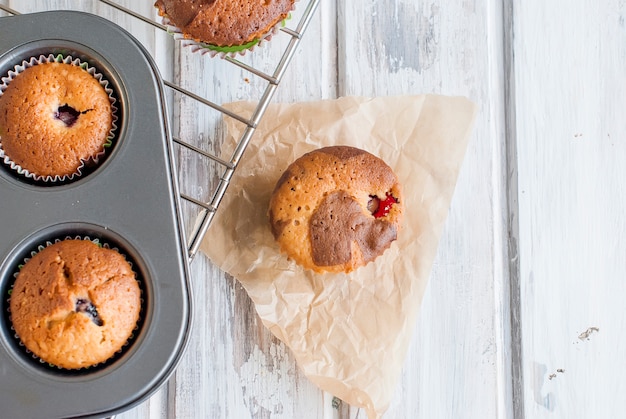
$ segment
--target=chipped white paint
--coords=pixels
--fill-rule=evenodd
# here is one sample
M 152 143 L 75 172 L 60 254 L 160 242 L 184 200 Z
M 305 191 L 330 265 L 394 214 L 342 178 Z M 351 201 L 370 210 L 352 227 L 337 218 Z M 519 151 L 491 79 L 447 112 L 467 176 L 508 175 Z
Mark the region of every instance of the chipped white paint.
M 253 416 L 259 415 L 262 410 L 274 415 L 281 415 L 284 410 L 283 406 L 284 400 L 288 400 L 288 395 L 278 393 L 276 389 L 285 388 L 280 384 L 283 379 L 289 380 L 294 374 L 294 365 L 280 362 L 285 356 L 285 349 L 284 345 L 271 344 L 268 355 L 255 345 L 248 358 L 239 369 L 240 381 L 244 394 L 244 401 Z
M 527 418 L 601 418 L 622 417 L 626 408 L 624 366 L 626 362 L 626 318 L 623 301 L 626 294 L 626 186 L 624 166 L 626 159 L 626 79 L 624 71 L 626 67 L 626 3 L 622 0 L 595 2 L 558 0 L 550 1 L 514 1 L 515 104 L 518 174 L 521 323 L 523 341 L 524 411 Z

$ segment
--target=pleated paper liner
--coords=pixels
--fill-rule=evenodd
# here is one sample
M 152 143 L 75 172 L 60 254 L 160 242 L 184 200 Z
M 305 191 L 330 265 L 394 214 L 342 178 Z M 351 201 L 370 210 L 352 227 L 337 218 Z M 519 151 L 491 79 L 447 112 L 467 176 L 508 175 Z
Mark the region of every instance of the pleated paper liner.
M 182 30 L 175 25 L 166 15 L 161 16 L 162 24 L 166 26 L 167 30 L 176 40 L 180 42 L 182 46 L 187 47 L 193 52 L 212 57 L 218 57 L 222 58 L 227 57 L 235 58 L 238 56 L 243 56 L 250 52 L 262 47 L 270 41 L 275 34 L 279 31 L 280 27 L 284 27 L 287 21 L 291 18 L 291 14 L 295 9 L 295 4 L 299 0 L 296 0 L 293 5 L 286 19 L 282 20 L 272 27 L 260 37 L 242 45 L 223 46 L 213 45 L 196 39 L 192 39 L 185 35 Z
M 28 253 L 28 255 L 20 259 L 18 266 L 15 266 L 10 285 L 6 290 L 6 319 L 8 328 L 11 334 L 10 337 L 18 351 L 34 365 L 42 369 L 53 373 L 72 376 L 89 374 L 103 369 L 119 360 L 130 347 L 136 338 L 143 324 L 145 313 L 145 285 L 144 280 L 138 271 L 135 267 L 136 265 L 130 256 L 111 243 L 106 242 L 102 242 L 97 238 L 92 238 L 85 236 L 75 235 L 46 241 L 38 245 Z M 134 274 L 140 290 L 140 306 L 139 317 L 131 335 L 122 347 L 112 356 L 105 361 L 88 366 L 74 369 L 60 367 L 44 360 L 27 348 L 18 335 L 13 326 L 10 305 L 11 296 L 15 282 L 20 271 L 24 265 L 38 253 L 49 246 L 67 240 L 83 240 L 92 242 L 100 247 L 113 250 L 122 255 L 129 264 Z
M 113 147 L 115 142 L 118 128 L 119 110 L 115 93 L 108 80 L 95 68 L 77 58 L 56 54 L 49 54 L 24 60 L 9 71 L 7 75 L 0 79 L 0 97 L 17 76 L 28 68 L 45 63 L 62 63 L 77 66 L 85 70 L 97 80 L 109 97 L 112 114 L 112 124 L 102 149 L 95 155 L 87 159 L 83 159 L 76 172 L 68 175 L 39 175 L 24 168 L 12 160 L 2 147 L 2 139 L 0 135 L 0 160 L 9 170 L 19 177 L 37 185 L 50 186 L 65 184 L 79 179 L 94 171 L 105 158 Z

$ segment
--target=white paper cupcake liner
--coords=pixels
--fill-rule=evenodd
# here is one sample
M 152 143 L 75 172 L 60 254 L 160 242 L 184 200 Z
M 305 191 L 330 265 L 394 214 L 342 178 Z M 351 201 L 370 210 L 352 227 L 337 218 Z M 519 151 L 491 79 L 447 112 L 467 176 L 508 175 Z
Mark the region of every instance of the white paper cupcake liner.
M 7 306 L 8 318 L 13 339 L 15 340 L 22 350 L 34 360 L 54 370 L 73 372 L 89 371 L 107 364 L 118 357 L 134 340 L 138 332 L 144 316 L 144 288 L 139 276 L 133 265 L 133 263 L 124 252 L 106 242 L 102 243 L 98 238 L 91 238 L 88 236 L 75 235 L 77 236 L 68 236 L 51 241 L 49 240 L 40 245 L 21 261 L 13 275 L 13 280 L 8 291 L 8 296 L 6 300 Z M 49 246 L 67 240 L 81 240 L 90 241 L 99 246 L 108 249 L 114 250 L 124 257 L 133 271 L 141 293 L 140 302 L 140 316 L 134 329 L 124 345 L 110 358 L 102 362 L 85 367 L 76 369 L 68 369 L 49 363 L 38 356 L 26 347 L 13 327 L 11 315 L 10 304 L 11 295 L 15 281 L 23 266 L 38 253 Z
M 74 65 L 82 68 L 94 77 L 100 84 L 108 95 L 111 104 L 112 118 L 112 124 L 108 134 L 102 151 L 93 157 L 85 160 L 81 160 L 82 164 L 78 168 L 76 172 L 69 175 L 43 176 L 33 173 L 11 160 L 10 156 L 7 156 L 2 146 L 2 139 L 0 136 L 0 160 L 7 166 L 21 176 L 39 182 L 50 184 L 62 182 L 72 181 L 83 176 L 85 170 L 88 166 L 97 165 L 106 154 L 107 150 L 112 146 L 115 138 L 118 127 L 117 123 L 119 118 L 118 115 L 117 99 L 115 98 L 113 89 L 109 86 L 109 82 L 93 67 L 76 57 L 50 54 L 32 58 L 23 61 L 8 72 L 8 74 L 0 79 L 0 97 L 4 93 L 11 81 L 27 68 L 40 64 L 54 62 Z

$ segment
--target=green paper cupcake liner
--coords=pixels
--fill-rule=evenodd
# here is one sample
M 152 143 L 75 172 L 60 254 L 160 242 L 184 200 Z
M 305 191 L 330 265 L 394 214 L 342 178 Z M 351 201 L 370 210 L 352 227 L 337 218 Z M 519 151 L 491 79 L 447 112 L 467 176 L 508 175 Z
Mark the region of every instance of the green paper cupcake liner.
M 261 37 L 241 45 L 225 46 L 219 46 L 187 38 L 179 28 L 171 22 L 167 16 L 161 16 L 162 24 L 166 26 L 168 32 L 178 41 L 185 47 L 190 48 L 191 52 L 222 58 L 229 57 L 234 58 L 238 56 L 243 56 L 247 53 L 255 50 L 271 40 L 274 35 L 278 32 L 279 28 L 285 26 L 285 22 L 291 19 L 291 13 L 295 8 L 295 4 L 299 0 L 296 0 L 292 9 L 289 13 L 288 17 L 275 25 Z

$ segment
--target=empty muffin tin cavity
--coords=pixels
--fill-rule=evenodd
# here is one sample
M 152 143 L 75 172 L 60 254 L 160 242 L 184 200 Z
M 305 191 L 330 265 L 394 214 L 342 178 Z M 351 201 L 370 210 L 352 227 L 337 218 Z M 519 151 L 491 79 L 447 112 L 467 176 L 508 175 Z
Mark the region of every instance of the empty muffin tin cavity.
M 150 308 L 152 288 L 147 267 L 140 254 L 129 242 L 120 235 L 100 226 L 83 223 L 64 223 L 44 229 L 24 239 L 5 260 L 0 271 L 0 284 L 2 319 L 0 326 L 2 332 L 1 337 L 14 359 L 28 369 L 61 377 L 80 377 L 89 376 L 112 367 L 118 361 L 132 354 L 135 343 L 140 340 L 143 325 L 150 322 Z M 68 239 L 90 240 L 108 248 L 114 249 L 121 253 L 131 265 L 141 290 L 141 308 L 139 320 L 136 327 L 126 345 L 111 358 L 104 362 L 91 367 L 73 370 L 65 369 L 46 363 L 26 349 L 13 329 L 11 320 L 10 305 L 11 292 L 17 274 L 22 264 L 33 255 L 49 244 Z M 96 309 L 87 301 L 77 301 L 76 312 L 82 311 L 93 317 L 93 321 L 97 324 L 99 320 Z
M 97 162 L 87 160 L 78 174 L 55 179 L 36 179 L 31 175 L 22 174 L 3 161 L 0 165 L 0 175 L 31 185 L 46 187 L 63 185 L 84 180 L 104 166 L 107 160 L 115 154 L 115 150 L 122 138 L 125 130 L 126 94 L 119 76 L 111 64 L 97 52 L 88 47 L 72 41 L 64 40 L 44 39 L 23 44 L 9 51 L 0 57 L 0 77 L 6 78 L 17 66 L 21 66 L 24 61 L 28 62 L 34 59 L 39 61 L 40 57 L 54 57 L 58 59 L 65 58 L 64 62 L 80 63 L 81 67 L 88 68 L 107 82 L 107 89 L 110 89 L 109 95 L 113 100 L 112 104 L 114 119 L 109 142 L 100 155 Z M 80 116 L 80 112 L 62 103 L 54 116 L 70 127 Z

